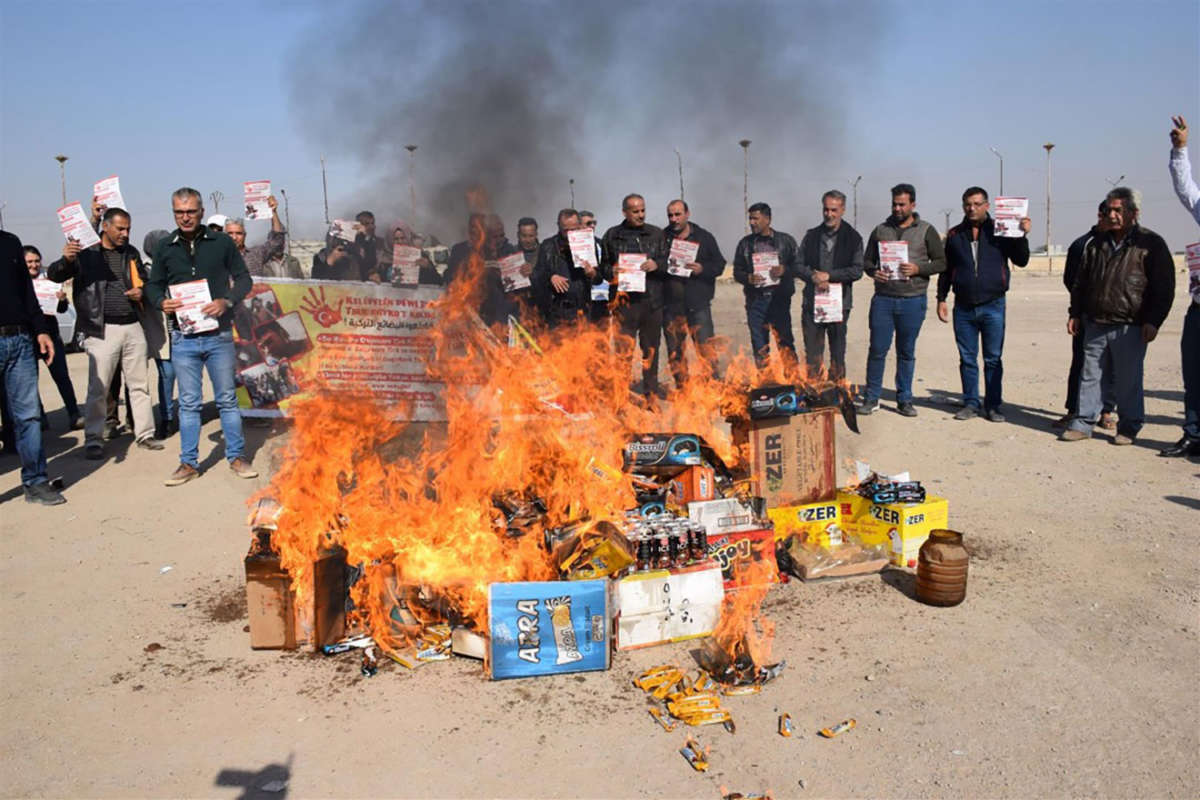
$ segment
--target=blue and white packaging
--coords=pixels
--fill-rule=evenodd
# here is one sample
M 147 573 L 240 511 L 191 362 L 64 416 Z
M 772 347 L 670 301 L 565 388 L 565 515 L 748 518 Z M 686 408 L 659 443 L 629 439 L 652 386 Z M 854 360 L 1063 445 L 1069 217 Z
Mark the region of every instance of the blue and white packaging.
M 496 583 L 489 585 L 489 675 L 495 680 L 608 669 L 610 665 L 610 643 L 609 583 L 607 579 L 576 581 Z

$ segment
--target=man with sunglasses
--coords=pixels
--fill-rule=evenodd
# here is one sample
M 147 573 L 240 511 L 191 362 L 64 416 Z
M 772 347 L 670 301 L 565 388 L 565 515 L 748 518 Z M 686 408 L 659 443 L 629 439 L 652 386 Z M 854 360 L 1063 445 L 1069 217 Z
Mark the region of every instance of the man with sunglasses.
M 235 476 L 248 479 L 258 476 L 244 456 L 244 439 L 234 380 L 236 359 L 232 330 L 233 311 L 253 287 L 251 277 L 231 237 L 210 231 L 200 225 L 203 213 L 202 198 L 197 190 L 185 186 L 172 193 L 172 205 L 177 228 L 159 244 L 145 288 L 146 296 L 151 305 L 167 314 L 170 323 L 171 353 L 179 383 L 181 452 L 179 468 L 164 482 L 168 486 L 180 485 L 199 476 L 198 446 L 200 433 L 203 371 L 207 369 L 219 413 L 225 446 L 225 456 Z M 200 309 L 202 314 L 217 320 L 216 330 L 185 334 L 180 329 L 174 314 L 184 303 L 170 296 L 171 285 L 205 280 L 212 300 Z

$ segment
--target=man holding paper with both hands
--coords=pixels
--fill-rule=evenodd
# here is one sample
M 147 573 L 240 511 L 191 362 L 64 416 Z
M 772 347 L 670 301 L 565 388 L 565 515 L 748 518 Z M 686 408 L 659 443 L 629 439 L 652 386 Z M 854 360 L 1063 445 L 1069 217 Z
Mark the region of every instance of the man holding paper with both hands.
M 158 247 L 145 289 L 148 302 L 169 315 L 172 357 L 179 382 L 180 408 L 181 464 L 164 483 L 173 487 L 199 477 L 198 449 L 201 421 L 203 369 L 207 368 L 219 412 L 225 444 L 225 457 L 236 476 L 249 479 L 258 476 L 244 457 L 244 441 L 234 382 L 235 356 L 232 332 L 233 309 L 252 289 L 252 279 L 231 237 L 205 229 L 201 222 L 203 213 L 202 198 L 197 190 L 185 186 L 173 192 L 171 200 L 177 227 Z
M 697 354 L 707 362 L 713 375 L 718 375 L 717 354 L 709 342 L 715 334 L 710 305 L 715 293 L 715 282 L 725 269 L 725 259 L 711 233 L 690 221 L 690 210 L 685 200 L 677 199 L 667 205 L 668 226 L 665 232 L 668 276 L 665 287 L 665 308 L 663 329 L 668 351 L 668 361 L 677 389 L 686 382 L 688 375 L 685 347 L 689 333 L 695 343 Z
M 1023 268 L 1028 264 L 1030 256 L 1027 235 L 1031 228 L 1026 198 L 997 198 L 997 218 L 990 216 L 988 194 L 982 187 L 972 186 L 962 194 L 963 221 L 949 231 L 946 240 L 946 270 L 939 275 L 937 286 L 937 316 L 944 324 L 950 321 L 946 298 L 952 287 L 955 295 L 953 314 L 954 332 L 959 354 L 964 406 L 954 415 L 956 420 L 966 420 L 983 414 L 991 422 L 1006 421 L 1001 411 L 1003 366 L 1001 359 L 1006 323 L 1006 293 L 1010 283 L 1009 262 Z M 985 388 L 982 409 L 980 404 L 978 356 L 981 343 L 983 352 Z

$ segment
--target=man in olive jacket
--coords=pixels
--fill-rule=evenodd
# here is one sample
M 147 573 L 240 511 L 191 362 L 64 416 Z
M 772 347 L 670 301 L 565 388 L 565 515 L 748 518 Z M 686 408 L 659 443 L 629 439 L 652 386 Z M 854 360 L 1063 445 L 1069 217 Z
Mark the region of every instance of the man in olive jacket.
M 158 245 L 145 293 L 151 305 L 169 315 L 171 354 L 179 384 L 180 410 L 181 464 L 164 484 L 175 487 L 199 476 L 198 449 L 201 421 L 203 371 L 207 369 L 218 408 L 225 445 L 225 456 L 233 472 L 244 479 L 258 476 L 244 456 L 244 441 L 234 378 L 236 360 L 232 330 L 233 310 L 252 289 L 252 281 L 243 259 L 232 239 L 224 233 L 209 231 L 200 224 L 203 214 L 202 197 L 197 190 L 185 186 L 172 194 L 173 213 L 178 227 Z M 184 302 L 170 295 L 170 286 L 204 280 L 211 300 L 200 309 L 200 314 L 218 321 L 215 329 L 184 334 L 175 315 Z

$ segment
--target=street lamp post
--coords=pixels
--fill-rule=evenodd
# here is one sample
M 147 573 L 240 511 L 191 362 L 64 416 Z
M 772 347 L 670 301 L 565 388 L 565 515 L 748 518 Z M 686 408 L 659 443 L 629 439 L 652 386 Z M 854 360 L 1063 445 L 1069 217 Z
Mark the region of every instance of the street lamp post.
M 746 223 L 746 229 L 749 233 L 748 212 L 748 150 L 751 140 L 747 139 L 743 139 L 738 141 L 744 152 L 744 183 L 743 188 L 744 210 L 743 218 Z
M 418 146 L 414 144 L 406 144 L 405 149 L 410 153 L 409 166 L 410 211 L 412 219 L 412 224 L 416 224 L 416 209 L 415 186 L 415 152 Z
M 945 233 L 948 237 L 948 233 L 950 225 L 950 216 L 953 211 L 953 209 L 944 208 L 939 211 L 944 215 L 945 223 Z
M 326 226 L 330 225 L 330 220 L 328 208 L 328 195 L 327 188 L 326 165 L 325 158 L 322 154 L 320 160 L 322 179 L 324 214 Z
M 996 155 L 999 160 L 999 195 L 1003 195 L 1004 191 L 1003 186 L 1003 157 L 1002 155 L 995 146 L 991 146 L 990 150 Z
M 570 200 L 569 207 L 574 209 L 575 205 L 575 196 L 574 192 L 575 178 L 569 178 L 569 188 Z
M 1106 182 L 1107 182 L 1114 188 L 1118 185 L 1127 177 L 1123 174 L 1115 179 L 1111 179 L 1105 178 Z
M 219 190 L 214 190 L 209 197 L 213 204 L 213 210 L 214 214 L 219 213 L 219 204 L 222 199 L 223 201 L 223 193 Z
M 680 186 L 680 200 L 684 200 L 684 189 L 683 166 L 681 153 L 676 147 L 674 151 L 677 157 Z
M 60 153 L 54 157 L 60 166 L 60 173 L 62 196 L 62 201 L 63 207 L 67 205 L 65 183 L 65 164 L 69 157 Z
M 857 230 L 858 226 L 857 213 L 857 187 L 863 176 L 859 175 L 852 181 L 850 183 L 852 187 L 853 203 L 853 227 Z
M 1046 240 L 1045 247 L 1046 251 L 1048 272 L 1052 271 L 1051 240 L 1051 152 L 1055 145 L 1048 142 L 1042 145 L 1046 152 L 1047 160 L 1046 191 Z

